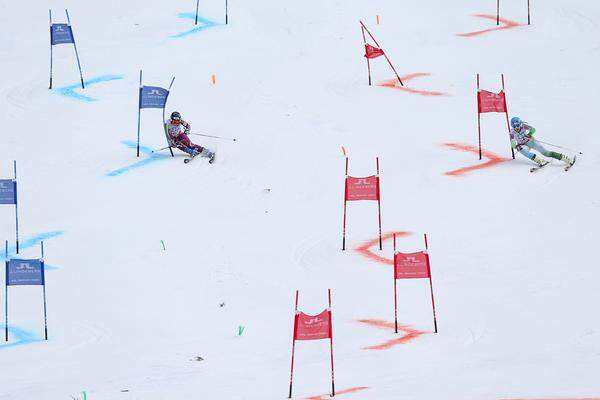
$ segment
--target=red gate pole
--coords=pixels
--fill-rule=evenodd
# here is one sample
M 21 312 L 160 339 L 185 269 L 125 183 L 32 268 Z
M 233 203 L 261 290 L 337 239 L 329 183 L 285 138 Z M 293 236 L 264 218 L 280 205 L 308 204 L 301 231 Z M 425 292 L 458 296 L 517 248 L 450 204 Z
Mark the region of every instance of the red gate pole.
M 396 235 L 394 232 L 393 237 L 394 263 L 393 269 L 394 291 L 394 313 L 395 329 L 395 333 L 398 333 L 398 327 L 397 306 L 397 290 L 396 269 L 396 263 L 395 259 L 396 259 L 395 255 L 396 251 Z
M 507 106 L 505 89 L 504 78 L 504 74 L 501 74 L 502 88 L 502 90 L 504 94 L 504 104 L 506 117 L 507 127 L 509 135 L 509 142 L 510 140 L 510 129 L 511 131 L 510 125 Z M 512 158 L 515 159 L 515 155 L 514 150 L 512 147 L 512 142 L 511 144 L 511 150 Z
M 427 262 L 427 266 L 429 278 L 430 288 L 432 307 L 434 326 L 434 332 L 438 334 L 437 321 L 434 296 L 432 281 L 430 264 L 428 251 L 428 247 L 427 234 L 424 234 L 425 245 L 426 251 L 425 253 Z
M 295 304 L 294 325 L 293 332 L 292 351 L 291 364 L 291 368 L 289 388 L 289 394 L 288 398 L 290 398 L 291 400 L 292 394 L 293 374 L 294 364 L 295 344 L 295 340 L 298 322 L 298 301 L 299 293 L 296 289 Z
M 333 334 L 332 327 L 333 323 L 332 319 L 331 302 L 331 289 L 328 289 L 329 316 L 329 320 L 330 324 L 329 325 L 330 347 L 331 370 L 332 389 L 332 393 L 331 396 L 334 397 L 335 395 L 334 373 L 334 369 L 333 346 Z
M 346 230 L 347 208 L 348 182 L 348 165 L 349 161 L 348 157 L 346 157 L 345 170 L 345 180 L 344 197 L 343 218 L 343 243 L 342 250 L 345 250 L 346 234 Z
M 382 232 L 381 213 L 381 202 L 380 187 L 379 166 L 379 159 L 380 158 L 376 157 L 377 178 L 377 182 L 378 212 L 379 235 L 379 249 L 382 250 Z
M 480 98 L 479 94 L 480 86 L 480 81 L 479 74 L 476 75 L 477 83 L 477 104 L 478 124 L 478 138 L 479 156 L 479 160 L 483 159 L 482 158 L 481 136 L 480 112 Z
M 528 25 L 532 24 L 531 23 L 530 12 L 530 0 L 527 0 L 528 16 Z
M 500 20 L 499 22 L 500 16 L 499 17 L 500 4 L 500 0 L 497 0 L 497 25 L 499 25 Z
M 385 52 L 383 52 L 383 55 L 388 63 L 395 74 L 401 86 L 405 86 L 404 85 L 394 66 L 393 65 Z M 381 46 L 370 32 L 362 22 L 363 21 L 359 21 L 364 29 L 368 34 L 377 46 L 378 48 L 382 49 Z
M 370 62 L 369 58 L 365 56 L 367 62 L 368 70 L 368 83 L 370 87 L 371 85 L 371 75 Z M 363 41 L 365 48 L 365 52 L 366 50 L 366 43 L 367 45 L 364 29 L 361 21 L 361 29 L 363 40 Z

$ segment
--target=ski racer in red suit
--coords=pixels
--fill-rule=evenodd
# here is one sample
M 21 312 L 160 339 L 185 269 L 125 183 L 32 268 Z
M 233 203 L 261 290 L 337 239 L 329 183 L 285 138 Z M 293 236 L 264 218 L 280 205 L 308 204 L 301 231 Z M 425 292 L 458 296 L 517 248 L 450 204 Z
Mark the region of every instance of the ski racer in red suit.
M 191 127 L 189 123 L 183 120 L 180 113 L 174 110 L 166 124 L 166 129 L 170 146 L 174 146 L 190 155 L 192 157 L 199 155 L 209 158 L 211 163 L 214 158 L 215 153 L 199 145 L 192 143 L 188 136 L 190 132 Z

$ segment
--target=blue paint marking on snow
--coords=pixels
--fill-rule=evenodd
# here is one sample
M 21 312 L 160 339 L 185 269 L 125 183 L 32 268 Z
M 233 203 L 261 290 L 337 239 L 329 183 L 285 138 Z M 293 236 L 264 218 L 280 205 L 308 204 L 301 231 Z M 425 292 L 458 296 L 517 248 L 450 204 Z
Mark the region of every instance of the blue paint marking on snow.
M 186 37 L 193 34 L 201 32 L 214 27 L 224 25 L 221 23 L 219 23 L 200 16 L 198 14 L 198 21 L 200 25 L 196 26 L 190 30 L 186 31 L 170 36 L 170 38 L 179 38 Z M 193 13 L 179 13 L 177 17 L 181 18 L 195 20 L 197 14 Z
M 0 341 L 0 350 L 33 343 L 43 341 L 42 337 L 39 337 L 32 332 L 18 327 L 12 326 L 8 327 L 9 332 L 9 336 L 11 340 L 8 342 Z
M 82 88 L 80 82 L 74 84 L 56 89 L 55 92 L 60 95 L 66 97 L 76 100 L 87 102 L 93 102 L 98 100 L 92 97 L 79 93 L 74 90 Z M 106 82 L 123 79 L 124 75 L 105 75 L 97 77 L 84 81 L 86 88 L 93 85 Z
M 149 154 L 149 157 L 136 162 L 127 166 L 110 171 L 104 175 L 110 177 L 119 176 L 136 169 L 146 166 L 155 162 L 168 159 L 170 156 L 162 154 L 156 153 L 152 153 L 152 149 L 146 146 L 140 145 L 140 151 L 145 154 Z M 121 142 L 129 148 L 136 149 L 137 147 L 137 142 L 127 140 Z
M 50 231 L 48 232 L 41 233 L 29 238 L 24 241 L 21 241 L 19 246 L 20 250 L 26 249 L 37 245 L 41 242 L 49 239 L 63 235 L 65 231 Z M 13 245 L 8 247 L 8 254 L 9 258 L 10 258 L 16 255 L 16 246 Z M 6 257 L 3 248 L 0 254 L 0 261 L 5 261 Z M 49 270 L 56 269 L 57 267 L 44 266 Z

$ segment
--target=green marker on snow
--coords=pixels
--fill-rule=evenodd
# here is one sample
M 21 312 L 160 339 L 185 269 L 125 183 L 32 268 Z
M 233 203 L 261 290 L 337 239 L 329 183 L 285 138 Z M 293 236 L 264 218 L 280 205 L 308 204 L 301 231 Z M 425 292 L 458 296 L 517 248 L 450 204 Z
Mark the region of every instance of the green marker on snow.
M 242 335 L 245 328 L 245 327 L 240 325 L 238 328 L 238 336 L 241 336 Z
M 167 250 L 166 249 L 165 245 L 163 240 L 161 240 L 162 248 L 163 246 L 163 251 Z

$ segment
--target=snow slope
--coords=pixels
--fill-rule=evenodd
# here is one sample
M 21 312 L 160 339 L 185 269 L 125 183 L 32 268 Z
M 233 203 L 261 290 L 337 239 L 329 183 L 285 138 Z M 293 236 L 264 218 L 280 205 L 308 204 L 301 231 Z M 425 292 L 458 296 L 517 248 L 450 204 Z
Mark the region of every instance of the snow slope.
M 12 159 L 18 160 L 21 238 L 30 241 L 22 255 L 36 257 L 38 238 L 46 237 L 46 262 L 55 267 L 47 272 L 49 342 L 43 342 L 40 288 L 10 288 L 11 342 L 0 344 L 0 399 L 67 399 L 86 391 L 87 399 L 279 399 L 287 396 L 295 289 L 299 289 L 301 310 L 315 315 L 326 306 L 326 288 L 332 288 L 337 391 L 367 387 L 338 397 L 345 399 L 433 399 L 599 398 L 600 326 L 596 310 L 599 297 L 595 247 L 600 219 L 597 181 L 600 158 L 596 128 L 598 81 L 600 4 L 584 0 L 532 2 L 532 24 L 465 38 L 456 34 L 494 28 L 494 22 L 472 14 L 495 14 L 495 2 L 426 0 L 415 2 L 374 1 L 230 2 L 230 24 L 223 25 L 223 3 L 211 0 L 200 2 L 203 28 L 192 31 L 193 0 L 108 0 L 101 2 L 27 0 L 0 3 L 0 22 L 6 33 L 0 37 L 0 114 L 5 121 L 0 149 L 0 177 L 12 177 Z M 350 157 L 350 173 L 358 177 L 373 174 L 377 155 L 381 161 L 383 232 L 412 232 L 398 239 L 401 251 L 421 250 L 421 233 L 428 233 L 440 332 L 432 335 L 430 300 L 425 281 L 399 281 L 399 323 L 423 334 L 385 350 L 364 350 L 400 336 L 359 320 L 393 321 L 391 267 L 364 256 L 354 249 L 377 237 L 376 206 L 361 202 L 348 205 L 348 251 L 340 252 L 344 166 L 343 145 Z M 499 73 L 505 74 L 509 110 L 536 126 L 540 138 L 585 152 L 567 174 L 556 163 L 535 174 L 528 173 L 529 162 L 521 157 L 454 177 L 444 173 L 481 162 L 474 153 L 454 150 L 443 143 L 477 145 L 475 73 L 481 73 L 482 89 L 499 90 Z M 219 152 L 214 166 L 199 158 L 185 167 L 181 159 L 143 154 L 141 166 L 135 156 L 138 73 L 142 67 L 146 85 L 166 86 L 176 76 L 167 111 L 178 109 L 198 132 L 238 138 L 237 142 L 192 139 Z M 410 88 L 445 92 L 446 96 L 426 96 L 368 84 L 358 19 L 364 20 L 403 76 L 427 72 L 406 82 Z M 299 342 L 297 346 L 294 397 L 303 398 L 327 393 L 330 387 L 327 343 Z M 64 21 L 63 7 L 69 10 L 88 88 L 79 91 L 74 54 L 69 45 L 55 46 L 54 90 L 48 90 L 48 44 L 47 9 L 52 6 L 56 22 Z M 501 157 L 510 157 L 504 116 L 482 115 L 483 148 Z M 142 144 L 150 149 L 164 146 L 159 110 L 142 110 Z M 525 1 L 504 0 L 502 17 L 525 23 Z M 13 209 L 0 208 L 0 233 L 13 241 Z M 375 83 L 394 78 L 382 59 L 372 61 Z M 391 240 L 386 240 L 378 256 L 392 258 Z

